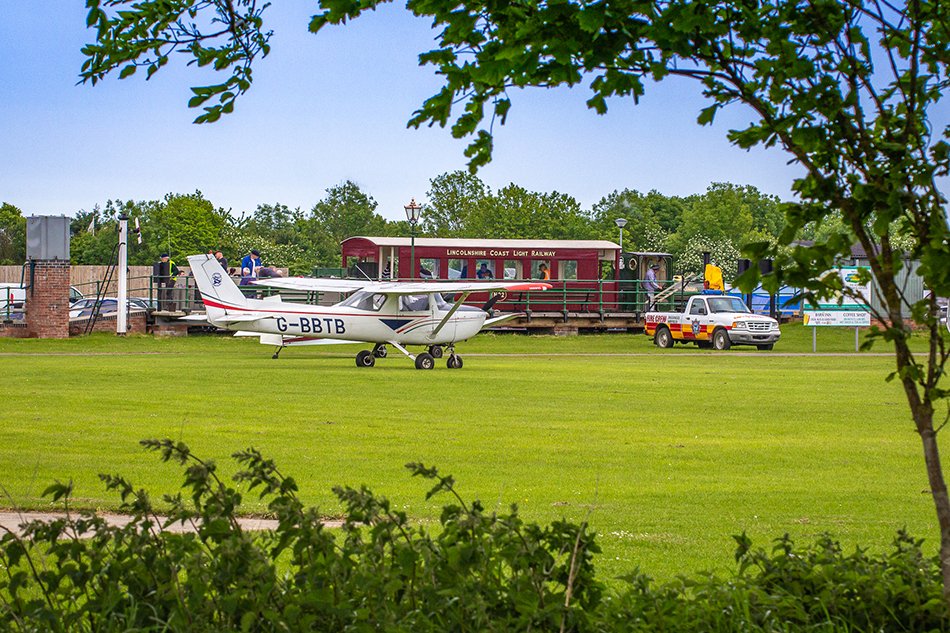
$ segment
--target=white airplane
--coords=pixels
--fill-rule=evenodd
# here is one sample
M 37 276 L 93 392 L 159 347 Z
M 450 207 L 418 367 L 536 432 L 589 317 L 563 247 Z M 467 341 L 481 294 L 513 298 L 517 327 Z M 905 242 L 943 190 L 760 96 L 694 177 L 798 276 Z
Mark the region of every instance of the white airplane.
M 491 318 L 485 310 L 461 304 L 473 293 L 500 291 L 535 291 L 551 289 L 550 283 L 529 281 L 509 282 L 383 282 L 331 279 L 299 278 L 267 279 L 256 284 L 286 289 L 327 292 L 354 292 L 348 298 L 330 307 L 283 302 L 279 295 L 262 299 L 247 298 L 212 256 L 202 254 L 187 257 L 206 309 L 206 320 L 214 326 L 234 331 L 239 335 L 260 336 L 260 343 L 278 346 L 273 358 L 286 346 L 334 343 L 374 343 L 373 350 L 361 350 L 356 357 L 357 367 L 370 367 L 386 355 L 388 343 L 414 361 L 417 369 L 433 369 L 436 358 L 443 357 L 443 347 L 448 348 L 447 368 L 462 368 L 462 358 L 455 353 L 454 344 L 472 337 L 483 328 L 517 317 L 517 313 Z M 423 345 L 427 350 L 415 355 L 406 350 L 407 345 Z M 445 301 L 442 293 L 458 295 L 454 302 Z M 486 304 L 486 309 L 498 299 L 497 295 Z

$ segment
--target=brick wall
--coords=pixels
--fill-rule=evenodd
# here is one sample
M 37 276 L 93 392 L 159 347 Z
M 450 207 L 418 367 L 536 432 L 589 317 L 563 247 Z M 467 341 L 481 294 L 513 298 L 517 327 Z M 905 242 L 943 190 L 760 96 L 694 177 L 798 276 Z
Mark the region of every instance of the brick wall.
M 26 312 L 26 320 L 30 338 L 69 338 L 69 321 L 68 317 L 69 305 L 70 265 L 68 261 L 54 260 L 36 260 L 33 275 L 33 287 L 27 291 Z
M 146 333 L 146 313 L 143 311 L 133 311 L 128 314 L 127 331 L 128 334 L 142 334 Z M 113 314 L 98 317 L 93 327 L 92 332 L 116 332 L 116 321 L 117 315 Z M 70 336 L 75 336 L 85 334 L 88 318 L 70 320 L 68 328 Z
M 0 321 L 0 337 L 13 338 L 28 338 L 30 333 L 25 321 L 20 320 L 10 322 Z

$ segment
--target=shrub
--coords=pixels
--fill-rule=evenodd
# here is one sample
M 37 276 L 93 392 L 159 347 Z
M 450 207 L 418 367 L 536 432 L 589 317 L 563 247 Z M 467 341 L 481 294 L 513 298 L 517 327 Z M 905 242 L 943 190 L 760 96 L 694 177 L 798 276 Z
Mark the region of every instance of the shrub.
M 921 542 L 899 532 L 892 553 L 877 558 L 860 549 L 847 556 L 829 536 L 798 549 L 787 536 L 777 540 L 771 554 L 755 548 L 745 535 L 737 536 L 737 572 L 726 580 L 707 573 L 659 585 L 637 570 L 609 588 L 596 577 L 592 558 L 600 551 L 587 525 L 556 521 L 546 526 L 523 521 L 513 505 L 507 514 L 486 513 L 478 501 L 467 504 L 458 493 L 453 478 L 421 464 L 406 465 L 412 474 L 434 482 L 426 497 L 448 494 L 436 534 L 411 522 L 385 499 L 364 488 L 334 488 L 346 510 L 340 531 L 325 528 L 316 509 L 302 506 L 295 482 L 253 448 L 233 455 L 241 467 L 234 480 L 265 499 L 279 526 L 273 532 L 246 533 L 235 516 L 243 495 L 219 478 L 214 464 L 195 457 L 185 445 L 168 440 L 147 440 L 141 444 L 183 467 L 184 481 L 180 493 L 163 498 L 169 511 L 160 519 L 146 491 L 136 489 L 120 475 L 101 475 L 108 489 L 116 491 L 131 522 L 118 528 L 91 513 L 70 511 L 71 484 L 56 483 L 45 491 L 66 508 L 62 519 L 25 524 L 22 536 L 9 532 L 0 537 L 0 626 L 5 630 L 38 631 L 630 631 L 897 631 L 948 630 L 936 560 L 922 555 Z M 162 529 L 178 524 L 191 525 L 193 532 L 177 534 Z

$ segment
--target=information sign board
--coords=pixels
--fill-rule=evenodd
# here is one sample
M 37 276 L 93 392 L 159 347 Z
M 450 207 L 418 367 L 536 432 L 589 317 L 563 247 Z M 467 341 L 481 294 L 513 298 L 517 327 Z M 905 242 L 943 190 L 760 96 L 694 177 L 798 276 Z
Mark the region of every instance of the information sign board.
M 866 327 L 870 326 L 870 313 L 862 310 L 820 310 L 816 311 L 803 311 L 803 325 L 811 327 L 822 327 L 826 326 L 835 327 Z

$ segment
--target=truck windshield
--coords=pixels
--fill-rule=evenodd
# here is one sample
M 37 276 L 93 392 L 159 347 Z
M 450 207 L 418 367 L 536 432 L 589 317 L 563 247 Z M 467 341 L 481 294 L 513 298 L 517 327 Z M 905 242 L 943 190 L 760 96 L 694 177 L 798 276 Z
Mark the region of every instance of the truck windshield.
M 721 313 L 734 312 L 749 313 L 750 311 L 743 301 L 736 297 L 718 297 L 707 299 L 712 313 Z

